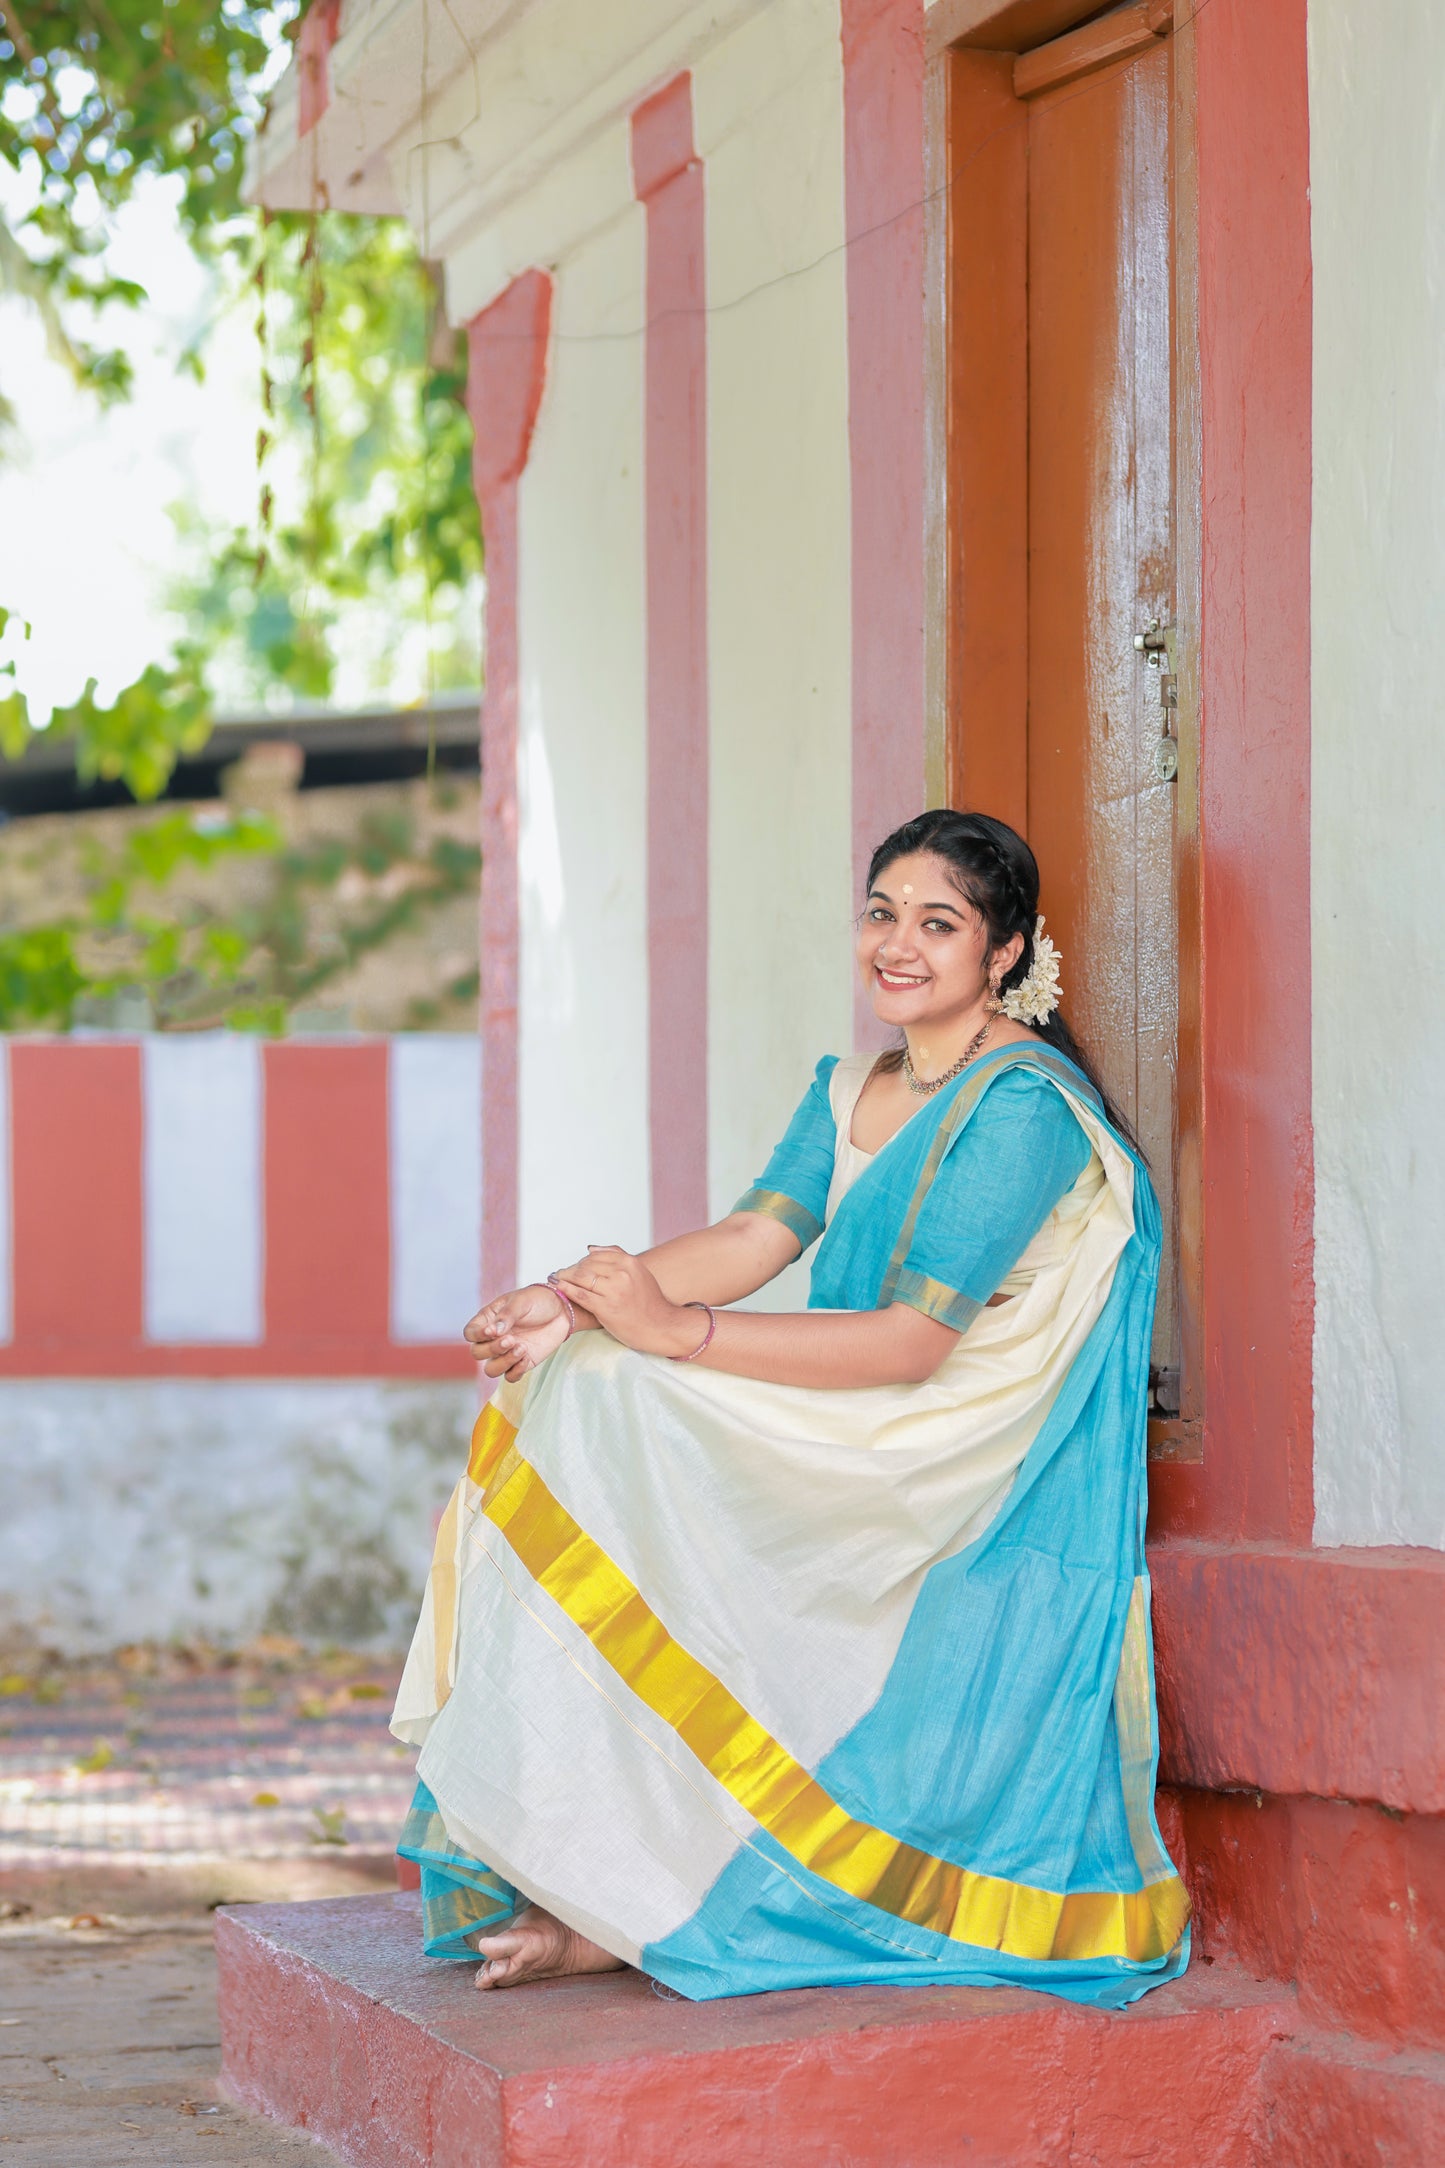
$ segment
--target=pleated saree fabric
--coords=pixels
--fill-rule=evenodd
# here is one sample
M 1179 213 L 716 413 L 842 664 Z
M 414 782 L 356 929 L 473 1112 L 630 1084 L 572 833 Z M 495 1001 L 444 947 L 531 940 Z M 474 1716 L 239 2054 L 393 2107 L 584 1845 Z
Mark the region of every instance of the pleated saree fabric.
M 1123 2005 L 1186 1964 L 1189 1908 L 1153 1815 L 1157 1745 L 1143 1541 L 1147 1364 L 1159 1254 L 1159 1214 L 1147 1176 L 1075 1066 L 1040 1046 L 986 1055 L 924 1105 L 875 1156 L 852 1146 L 849 1126 L 870 1058 L 824 1061 L 767 1170 L 737 1208 L 775 1216 L 814 1243 L 810 1306 L 860 1311 L 902 1301 L 958 1329 L 956 1347 L 926 1383 L 853 1390 L 785 1388 L 635 1354 L 598 1331 L 576 1336 L 517 1387 L 503 1386 L 477 1422 L 469 1467 L 447 1507 L 392 1729 L 420 1747 L 418 1792 L 401 1848 L 421 1863 L 427 1948 L 468 1957 L 467 1933 L 506 1920 L 521 1891 L 608 1949 L 693 1999 L 801 1985 L 880 1981 L 1027 1985 L 1093 2004 Z

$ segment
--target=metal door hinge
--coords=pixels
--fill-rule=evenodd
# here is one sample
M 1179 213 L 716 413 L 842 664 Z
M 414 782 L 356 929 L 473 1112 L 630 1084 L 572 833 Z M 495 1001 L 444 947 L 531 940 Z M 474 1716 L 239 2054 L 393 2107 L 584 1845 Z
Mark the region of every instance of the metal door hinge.
M 1181 1407 L 1180 1374 L 1178 1368 L 1164 1368 L 1151 1366 L 1149 1377 L 1149 1413 L 1157 1418 L 1177 1418 Z

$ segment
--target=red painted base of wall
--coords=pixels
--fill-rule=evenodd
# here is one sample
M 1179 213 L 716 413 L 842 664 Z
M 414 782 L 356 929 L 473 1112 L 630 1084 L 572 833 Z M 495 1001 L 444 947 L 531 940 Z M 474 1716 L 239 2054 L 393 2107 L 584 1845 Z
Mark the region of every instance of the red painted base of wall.
M 1167 1844 L 1187 1877 L 1195 1909 L 1196 1947 L 1207 1957 L 1233 1958 L 1259 1977 L 1294 1982 L 1303 2016 L 1388 2047 L 1445 2050 L 1445 1817 L 1402 1816 L 1372 1805 L 1261 1794 L 1169 1791 L 1160 1794 L 1160 1817 Z
M 1275 1794 L 1378 1801 L 1388 1808 L 1432 1816 L 1445 1810 L 1445 1631 L 1445 1553 L 1416 1549 L 1295 1550 L 1271 1545 L 1224 1545 L 1173 1541 L 1150 1544 L 1163 1781 L 1208 1790 L 1258 1789 Z
M 786 1993 L 701 2005 L 662 1999 L 634 1972 L 479 1997 L 469 1968 L 422 1957 L 415 1895 L 225 1911 L 216 1921 L 225 2084 L 247 2106 L 308 2130 L 362 2168 L 757 2168 L 786 2160 L 790 2168 L 957 2168 L 1106 2168 L 1190 2161 L 1194 2168 L 1257 2168 L 1258 2162 L 1410 2168 L 1445 2157 L 1445 2058 L 1394 2055 L 1312 2029 L 1287 1990 L 1263 1987 L 1227 1960 L 1205 1964 L 1114 2016 L 1015 1991 L 864 1989 Z

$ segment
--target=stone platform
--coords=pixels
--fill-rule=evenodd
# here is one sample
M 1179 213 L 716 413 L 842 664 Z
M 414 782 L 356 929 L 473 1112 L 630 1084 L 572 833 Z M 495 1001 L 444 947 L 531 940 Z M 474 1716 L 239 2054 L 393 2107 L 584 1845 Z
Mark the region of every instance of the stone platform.
M 1411 2149 L 1410 2114 L 1400 2115 L 1400 2150 L 1351 2152 L 1349 2100 L 1412 2087 L 1401 2057 L 1359 2055 L 1303 2026 L 1290 1990 L 1257 1982 L 1229 1963 L 1201 1964 L 1122 2014 L 1102 2014 L 1023 1992 L 950 1989 L 809 1990 L 702 2005 L 672 1999 L 634 1972 L 479 1996 L 469 1966 L 438 1964 L 421 1956 L 418 1897 L 405 1893 L 282 1906 L 252 1905 L 217 1917 L 224 2085 L 239 2103 L 311 2133 L 359 2168 L 838 2168 L 1132 2168 L 1187 2161 L 1197 2168 L 1408 2162 L 1440 2156 Z

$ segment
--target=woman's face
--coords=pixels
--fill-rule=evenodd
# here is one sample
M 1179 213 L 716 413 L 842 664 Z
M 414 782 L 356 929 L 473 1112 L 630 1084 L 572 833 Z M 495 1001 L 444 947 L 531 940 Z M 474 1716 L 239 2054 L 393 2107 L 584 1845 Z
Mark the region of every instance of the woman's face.
M 986 922 L 954 885 L 947 862 L 929 852 L 898 858 L 884 868 L 866 900 L 859 926 L 856 953 L 863 978 L 879 1020 L 895 1028 L 948 1024 L 977 1006 L 987 989 L 989 956 Z M 1014 936 L 1015 957 L 1022 944 Z

